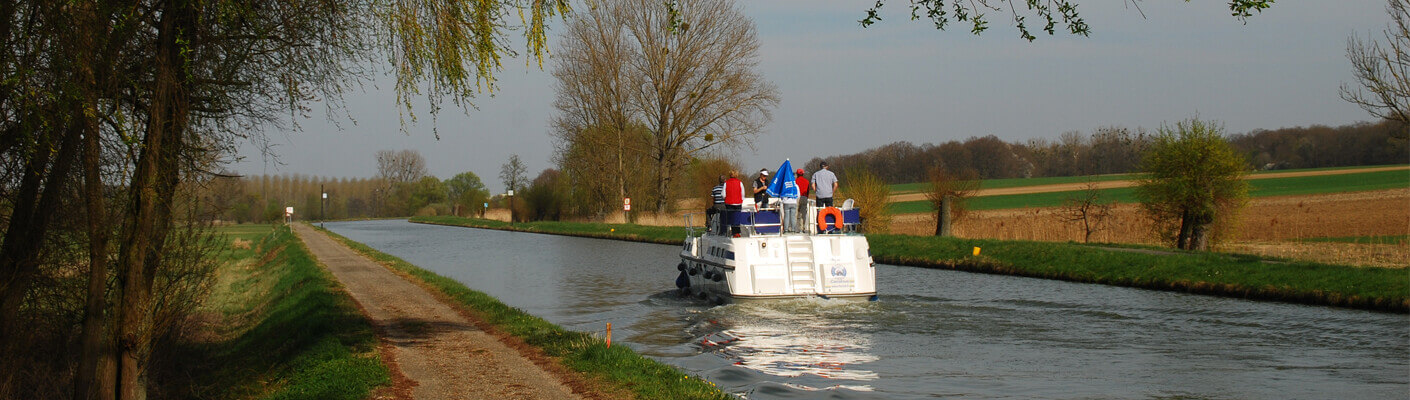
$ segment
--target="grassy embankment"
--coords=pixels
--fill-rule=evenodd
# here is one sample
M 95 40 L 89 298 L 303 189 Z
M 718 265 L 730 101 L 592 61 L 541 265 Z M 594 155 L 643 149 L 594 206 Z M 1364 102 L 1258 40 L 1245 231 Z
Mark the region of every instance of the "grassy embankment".
M 1180 252 L 1130 246 L 1115 248 L 1069 243 L 986 240 L 896 235 L 868 235 L 872 254 L 879 263 L 1024 276 L 1245 298 L 1410 313 L 1410 276 L 1404 269 L 1364 268 L 1266 258 L 1236 254 Z M 665 243 L 679 243 L 685 234 L 684 227 L 640 227 L 632 225 L 542 222 L 516 224 L 512 227 L 503 222 L 453 217 L 417 217 L 413 222 Z M 972 256 L 972 247 L 982 248 L 981 256 Z
M 214 290 L 205 307 L 220 319 L 211 333 L 216 338 L 210 342 L 195 345 L 191 352 L 202 355 L 191 363 L 192 387 L 188 397 L 217 398 L 320 399 L 364 399 L 374 387 L 390 383 L 389 371 L 377 355 L 378 341 L 371 326 L 328 272 L 320 268 L 288 227 L 274 228 L 268 225 L 240 225 L 221 228 L 221 232 L 241 242 L 224 255 Z
M 1353 173 L 1344 174 L 1258 179 L 1250 179 L 1250 198 L 1318 194 L 1403 188 L 1410 187 L 1410 174 L 1402 170 Z M 988 210 L 1061 206 L 1066 199 L 1077 196 L 1081 191 L 1052 192 L 974 197 L 968 201 L 968 208 L 972 210 Z M 981 182 L 982 188 L 1000 188 L 1086 182 L 1088 177 L 1059 177 L 1049 178 L 1009 179 Z M 890 203 L 892 214 L 927 213 L 933 211 L 927 200 Z M 1124 203 L 1136 203 L 1134 187 L 1099 189 L 1103 199 Z M 1108 181 L 1134 179 L 1134 174 L 1091 176 L 1093 181 Z M 893 185 L 893 187 L 908 187 L 921 184 Z
M 430 288 L 439 292 L 503 332 L 511 335 L 555 358 L 563 365 L 582 373 L 605 386 L 607 391 L 630 392 L 643 399 L 724 399 L 731 398 L 709 382 L 689 376 L 670 366 L 642 356 L 625 346 L 608 347 L 603 340 L 587 333 L 568 330 L 509 306 L 486 294 L 468 288 L 455 280 L 441 276 L 331 232 L 323 231 L 357 251 Z M 618 232 L 608 232 L 639 240 L 646 238 L 638 232 L 649 231 L 649 227 L 623 226 Z

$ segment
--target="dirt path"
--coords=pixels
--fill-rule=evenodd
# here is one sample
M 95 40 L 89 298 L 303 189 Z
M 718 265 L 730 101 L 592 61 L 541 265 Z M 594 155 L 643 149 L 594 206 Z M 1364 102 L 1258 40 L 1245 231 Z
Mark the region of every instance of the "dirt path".
M 314 255 L 345 287 L 379 329 L 384 341 L 391 345 L 394 359 L 387 363 L 397 365 L 404 376 L 415 383 L 410 395 L 417 399 L 580 399 L 563 381 L 491 335 L 481 330 L 454 309 L 438 300 L 424 289 L 410 282 L 306 225 L 294 224 L 294 230 Z
M 1088 183 L 1066 183 L 1060 184 L 1041 185 L 977 190 L 975 197 L 988 196 L 1056 192 L 1084 190 Z M 1251 174 L 1246 177 L 1250 180 L 1295 177 L 1334 175 L 1373 172 L 1405 170 L 1410 170 L 1410 166 L 1390 166 L 1388 167 L 1366 168 L 1335 170 L 1304 171 Z M 1098 189 L 1122 188 L 1135 186 L 1138 182 L 1131 180 L 1124 180 L 1120 181 L 1111 181 L 1093 182 Z M 905 193 L 891 196 L 888 202 L 900 202 L 926 200 L 925 193 Z

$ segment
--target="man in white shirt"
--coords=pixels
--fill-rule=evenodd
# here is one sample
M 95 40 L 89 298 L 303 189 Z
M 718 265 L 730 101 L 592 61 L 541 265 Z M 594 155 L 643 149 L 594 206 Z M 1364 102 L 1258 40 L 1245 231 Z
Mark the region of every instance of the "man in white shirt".
M 828 163 L 824 161 L 820 163 L 821 169 L 813 174 L 811 180 L 812 192 L 816 193 L 816 205 L 820 208 L 833 206 L 833 198 L 838 186 L 838 180 L 835 174 L 831 171 Z

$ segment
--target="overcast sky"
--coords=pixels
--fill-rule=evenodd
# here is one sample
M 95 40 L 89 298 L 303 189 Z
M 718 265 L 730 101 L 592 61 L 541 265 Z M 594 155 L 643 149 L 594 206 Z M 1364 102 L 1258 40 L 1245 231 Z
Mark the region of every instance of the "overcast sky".
M 991 134 L 1008 141 L 1042 137 L 1054 139 L 1067 130 L 1088 133 L 1099 126 L 1154 127 L 1194 116 L 1223 122 L 1230 133 L 1295 126 L 1348 124 L 1372 119 L 1366 112 L 1340 99 L 1339 86 L 1352 81 L 1344 50 L 1349 36 L 1379 34 L 1389 21 L 1383 0 L 1280 2 L 1243 23 L 1230 16 L 1224 0 L 1150 0 L 1139 3 L 1143 14 L 1119 0 L 1082 0 L 1078 10 L 1091 27 L 1091 37 L 1042 36 L 1032 43 L 1020 39 L 1004 15 L 995 12 L 984 35 L 972 36 L 962 23 L 941 32 L 925 21 L 908 21 L 907 3 L 894 0 L 883 12 L 884 21 L 865 29 L 857 24 L 870 0 L 830 0 L 826 1 L 757 1 L 741 3 L 746 14 L 754 19 L 761 40 L 760 69 L 764 77 L 778 86 L 782 101 L 752 150 L 746 147 L 732 154 L 746 169 L 775 168 L 786 158 L 802 163 L 814 157 L 852 153 L 898 141 L 937 143 Z M 416 110 L 421 120 L 404 130 L 389 79 L 382 79 L 348 95 L 348 111 L 356 121 L 331 125 L 321 113 L 301 122 L 301 132 L 267 131 L 279 159 L 268 159 L 248 145 L 232 168 L 243 174 L 299 174 L 330 177 L 370 177 L 376 174 L 374 152 L 384 149 L 413 149 L 425 156 L 431 173 L 443 179 L 468 170 L 478 174 L 492 191 L 502 191 L 499 168 L 511 154 L 518 154 L 528 167 L 530 178 L 553 165 L 548 122 L 553 112 L 552 59 L 540 70 L 520 58 L 506 60 L 496 93 L 475 99 L 478 109 L 463 113 L 448 104 L 434 125 L 422 103 Z

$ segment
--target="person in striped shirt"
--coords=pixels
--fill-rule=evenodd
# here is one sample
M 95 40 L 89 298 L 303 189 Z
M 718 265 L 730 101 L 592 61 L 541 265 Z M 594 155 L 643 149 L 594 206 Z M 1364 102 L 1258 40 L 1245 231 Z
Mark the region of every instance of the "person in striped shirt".
M 725 206 L 725 188 L 726 176 L 722 173 L 718 178 L 718 185 L 713 188 L 711 193 L 713 201 L 712 206 L 706 209 L 706 222 L 710 227 L 710 231 L 720 233 L 719 223 L 716 218 L 720 210 L 723 210 Z

